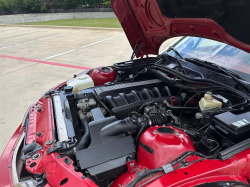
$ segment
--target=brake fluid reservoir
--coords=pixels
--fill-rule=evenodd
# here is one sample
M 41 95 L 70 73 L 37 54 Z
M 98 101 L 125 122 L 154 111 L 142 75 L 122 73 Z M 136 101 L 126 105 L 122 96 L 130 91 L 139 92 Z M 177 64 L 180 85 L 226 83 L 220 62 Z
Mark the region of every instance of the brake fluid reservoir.
M 218 101 L 219 100 L 214 99 L 211 92 L 207 92 L 207 94 L 205 94 L 203 98 L 199 101 L 199 105 L 202 112 L 204 112 L 213 111 L 221 108 L 222 106 L 222 102 Z
M 89 87 L 94 87 L 94 83 L 92 79 L 89 75 L 85 74 L 82 75 L 77 77 L 76 77 L 68 81 L 67 82 L 67 86 L 72 86 L 73 88 L 74 93 L 76 94 L 80 91 L 84 89 L 91 88 Z

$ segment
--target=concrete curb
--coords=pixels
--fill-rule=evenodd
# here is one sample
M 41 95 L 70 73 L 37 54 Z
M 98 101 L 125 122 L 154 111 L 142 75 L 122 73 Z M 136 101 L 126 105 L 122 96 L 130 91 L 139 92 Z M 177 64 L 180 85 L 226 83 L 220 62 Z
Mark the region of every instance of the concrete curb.
M 79 30 L 83 29 L 94 30 L 111 31 L 123 31 L 123 29 L 121 28 L 112 28 L 96 27 L 91 27 L 75 26 L 61 26 L 45 25 L 14 25 L 10 24 L 4 25 L 5 24 L 1 25 L 0 26 L 1 27 L 20 27 L 37 28 L 45 28 L 62 29 L 74 29 Z

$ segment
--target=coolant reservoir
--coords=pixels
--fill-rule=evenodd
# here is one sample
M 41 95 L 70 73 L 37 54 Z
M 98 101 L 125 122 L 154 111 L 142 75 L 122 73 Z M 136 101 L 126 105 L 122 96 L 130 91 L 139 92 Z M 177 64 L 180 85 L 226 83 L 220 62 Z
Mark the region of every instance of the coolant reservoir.
M 68 81 L 67 82 L 67 86 L 72 86 L 73 88 L 74 93 L 76 94 L 80 91 L 84 89 L 91 88 L 89 87 L 94 87 L 94 83 L 92 79 L 89 75 L 85 74 L 82 75 L 77 77 L 76 77 Z
M 205 94 L 203 98 L 200 100 L 199 105 L 202 112 L 204 112 L 213 111 L 221 108 L 222 106 L 222 102 L 218 101 L 219 100 L 214 99 L 211 92 L 207 92 L 207 94 Z

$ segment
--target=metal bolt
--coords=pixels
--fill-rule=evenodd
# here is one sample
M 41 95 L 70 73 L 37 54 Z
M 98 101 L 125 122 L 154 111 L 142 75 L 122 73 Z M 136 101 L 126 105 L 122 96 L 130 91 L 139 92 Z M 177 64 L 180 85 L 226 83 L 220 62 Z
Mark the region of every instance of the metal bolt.
M 132 161 L 130 164 L 130 167 L 134 167 L 134 163 Z
M 36 160 L 41 157 L 41 153 L 37 153 L 32 156 L 32 160 Z
M 158 134 L 157 130 L 156 130 L 152 133 L 154 134 Z
M 37 136 L 39 137 L 43 134 L 41 132 L 37 132 Z
M 52 140 L 48 140 L 47 142 L 46 140 L 46 144 L 47 146 L 52 144 L 54 142 Z

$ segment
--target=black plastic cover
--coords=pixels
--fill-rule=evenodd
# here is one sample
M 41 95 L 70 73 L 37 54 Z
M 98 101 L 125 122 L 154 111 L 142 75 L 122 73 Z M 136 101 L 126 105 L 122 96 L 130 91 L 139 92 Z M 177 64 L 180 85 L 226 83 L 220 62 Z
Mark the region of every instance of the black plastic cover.
M 117 121 L 117 118 L 115 116 L 111 116 L 111 117 L 106 118 L 90 122 L 89 124 L 89 128 L 91 136 L 91 142 L 90 147 L 92 147 L 97 145 L 102 144 L 109 141 L 123 137 L 125 136 L 102 136 L 100 133 L 102 128 L 109 124 L 113 123 L 113 122 Z
M 98 165 L 123 156 L 131 154 L 135 152 L 135 149 L 133 144 L 133 140 L 131 136 L 126 136 L 128 137 L 117 139 L 119 140 L 114 140 L 86 149 L 79 151 L 76 152 L 76 157 L 79 162 L 80 166 L 82 170 L 85 169 Z
M 222 127 L 231 132 L 237 135 L 243 132 L 248 131 L 250 130 L 250 112 L 245 113 L 237 115 L 234 114 L 230 112 L 226 112 L 218 115 L 214 117 L 214 121 L 217 125 Z
M 229 139 L 235 143 L 237 143 L 246 139 L 250 137 L 248 135 L 250 132 L 250 112 L 246 112 L 242 114 L 234 114 L 230 112 L 226 112 L 215 116 L 213 119 L 214 124 L 217 130 L 218 131 L 222 133 L 225 137 Z
M 78 160 L 81 170 L 87 170 L 95 175 L 96 175 L 99 180 L 108 180 L 114 178 L 118 174 L 117 172 L 121 173 L 126 171 L 126 158 L 132 156 L 132 154 L 136 152 L 132 136 L 126 136 L 128 137 L 113 140 L 90 148 L 79 151 L 76 152 L 76 159 Z

